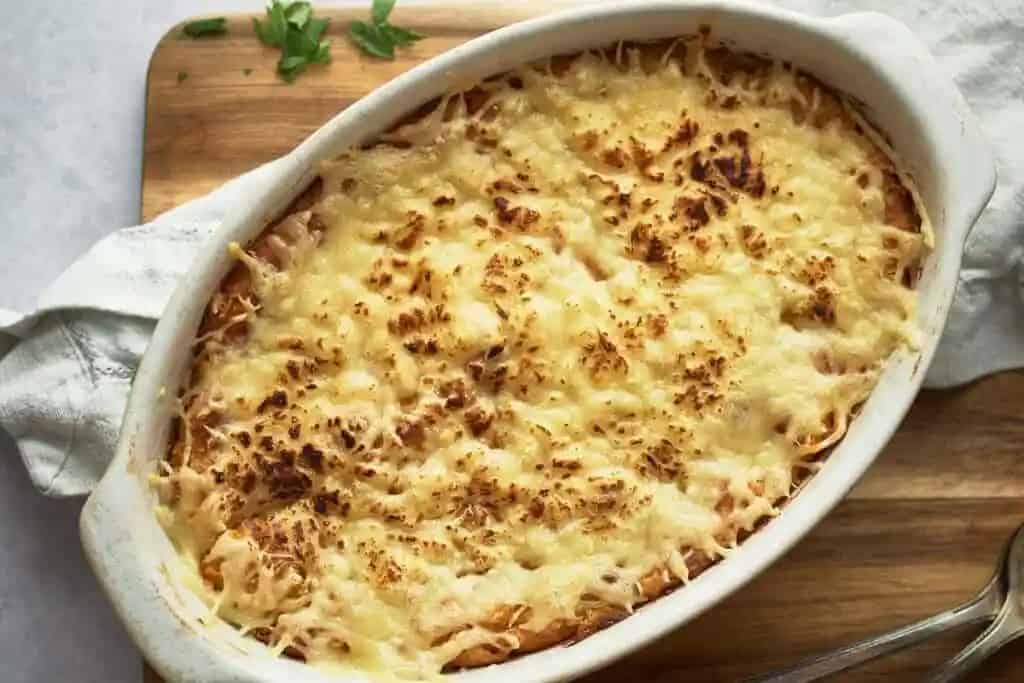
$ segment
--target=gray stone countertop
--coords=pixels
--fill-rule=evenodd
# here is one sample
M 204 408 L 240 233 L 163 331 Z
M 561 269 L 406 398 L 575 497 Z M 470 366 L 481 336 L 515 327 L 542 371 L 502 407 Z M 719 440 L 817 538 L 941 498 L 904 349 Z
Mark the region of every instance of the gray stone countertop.
M 42 288 L 98 238 L 117 228 L 138 223 L 146 71 L 153 46 L 172 24 L 200 12 L 259 11 L 263 0 L 145 0 L 139 3 L 115 0 L 11 2 L 1 1 L 6 21 L 0 31 L 0 47 L 6 60 L 0 104 L 0 230 L 0 307 L 27 311 Z M 76 527 L 82 499 L 52 500 L 43 498 L 33 488 L 9 438 L 0 431 L 0 678 L 5 683 L 65 681 L 140 683 L 142 661 L 100 591 L 84 559 Z

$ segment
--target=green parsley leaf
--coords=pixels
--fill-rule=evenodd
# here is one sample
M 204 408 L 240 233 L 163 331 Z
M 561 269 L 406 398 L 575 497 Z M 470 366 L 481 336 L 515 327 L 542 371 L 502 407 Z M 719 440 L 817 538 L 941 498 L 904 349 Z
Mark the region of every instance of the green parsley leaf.
M 286 34 L 282 45 L 283 57 L 300 56 L 305 56 L 314 54 L 317 49 L 317 42 L 309 38 L 305 33 L 300 30 L 289 30 Z
M 424 36 L 411 30 L 405 29 L 387 24 L 379 26 L 382 33 L 396 46 L 408 46 L 419 40 L 421 40 Z
M 297 55 L 283 58 L 279 63 L 278 70 L 281 75 L 286 81 L 291 82 L 300 73 L 305 70 L 309 63 L 309 61 L 305 56 Z
M 388 18 L 395 4 L 396 0 L 373 0 L 371 10 L 371 15 L 373 23 L 379 25 L 387 23 Z
M 184 34 L 193 38 L 197 38 L 205 36 L 222 34 L 226 32 L 226 17 L 216 17 L 214 18 L 202 19 L 186 23 L 183 29 Z
M 388 18 L 395 5 L 396 0 L 373 0 L 371 10 L 371 23 L 355 21 L 350 24 L 349 35 L 355 44 L 369 55 L 386 59 L 394 59 L 394 47 L 407 46 L 425 37 L 414 31 L 394 26 L 388 22 Z
M 315 42 L 319 42 L 329 22 L 329 19 L 311 17 L 306 23 L 303 28 L 303 33 Z
M 252 20 L 254 31 L 260 41 L 265 44 L 273 44 L 266 27 L 256 18 L 254 16 Z
M 320 63 L 328 63 L 331 61 L 330 50 L 330 44 L 326 42 L 321 42 L 318 47 L 317 51 L 312 60 L 313 62 Z
M 310 2 L 292 2 L 286 8 L 285 13 L 288 23 L 298 28 L 303 28 L 310 18 L 312 13 L 312 8 Z
M 243 68 L 242 72 L 244 76 L 248 76 L 254 71 L 250 68 Z
M 184 71 L 179 71 L 177 75 L 177 82 L 180 83 L 187 79 L 188 77 L 188 73 Z
M 263 44 L 280 47 L 282 54 L 277 66 L 278 74 L 289 83 L 312 63 L 326 63 L 330 61 L 330 43 L 321 40 L 328 24 L 328 19 L 314 17 L 311 3 L 303 0 L 271 0 L 266 9 L 266 19 L 262 22 L 254 18 L 254 30 Z
M 272 46 L 280 46 L 287 32 L 288 24 L 285 14 L 284 7 L 278 0 L 274 0 L 266 9 L 267 18 L 264 24 L 254 18 L 254 28 L 262 43 Z
M 287 5 L 274 0 L 268 12 L 269 20 L 277 37 L 278 44 L 282 44 L 288 32 L 289 26 L 286 13 L 286 9 Z
M 373 56 L 385 59 L 394 59 L 394 43 L 385 37 L 378 26 L 355 20 L 350 26 L 350 35 L 354 42 L 365 52 Z

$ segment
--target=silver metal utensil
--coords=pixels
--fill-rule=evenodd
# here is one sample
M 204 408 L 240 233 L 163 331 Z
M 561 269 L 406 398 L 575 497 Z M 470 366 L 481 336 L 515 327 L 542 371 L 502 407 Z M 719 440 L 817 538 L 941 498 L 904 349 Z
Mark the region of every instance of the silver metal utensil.
M 1024 634 L 1024 610 L 1022 606 L 1024 583 L 1024 526 L 1018 528 L 1008 545 L 1002 565 L 1000 581 L 1004 583 L 1006 596 L 997 614 L 987 629 L 953 658 L 930 673 L 926 678 L 927 683 L 948 683 L 959 679 L 1001 648 L 1008 643 Z
M 790 668 L 752 679 L 747 683 L 800 683 L 817 680 L 825 676 L 843 671 L 880 657 L 914 645 L 953 628 L 990 621 L 991 625 L 958 655 L 931 673 L 927 679 L 928 683 L 949 683 L 974 668 L 1003 645 L 1024 633 L 1024 604 L 1020 592 L 1024 587 L 1024 524 L 1015 532 L 1003 550 L 992 578 L 974 599 L 955 608 L 903 627 L 856 643 L 838 650 L 811 657 Z

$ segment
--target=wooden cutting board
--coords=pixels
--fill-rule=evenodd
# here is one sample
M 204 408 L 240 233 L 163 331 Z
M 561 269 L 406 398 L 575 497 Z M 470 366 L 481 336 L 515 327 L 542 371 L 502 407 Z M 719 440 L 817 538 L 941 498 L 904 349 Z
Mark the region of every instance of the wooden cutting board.
M 1024 373 L 1009 371 L 958 390 L 923 393 L 889 447 L 851 495 L 787 556 L 745 588 L 687 626 L 606 669 L 583 679 L 589 683 L 626 680 L 675 682 L 734 681 L 935 613 L 967 599 L 986 581 L 1002 544 L 1024 515 Z M 482 33 L 555 5 L 400 6 L 393 19 L 430 37 L 388 62 L 362 57 L 343 36 L 349 20 L 365 17 L 366 10 L 323 11 L 331 18 L 332 64 L 311 69 L 290 86 L 275 76 L 276 51 L 262 46 L 255 37 L 249 16 L 231 16 L 227 36 L 190 40 L 176 27 L 156 46 L 148 77 L 141 217 L 146 220 L 288 151 L 328 119 L 373 88 L 422 61 Z M 839 677 L 843 681 L 911 681 L 954 653 L 978 631 L 970 628 Z M 1024 681 L 1024 640 L 993 658 L 972 681 Z M 147 681 L 159 680 L 147 667 Z

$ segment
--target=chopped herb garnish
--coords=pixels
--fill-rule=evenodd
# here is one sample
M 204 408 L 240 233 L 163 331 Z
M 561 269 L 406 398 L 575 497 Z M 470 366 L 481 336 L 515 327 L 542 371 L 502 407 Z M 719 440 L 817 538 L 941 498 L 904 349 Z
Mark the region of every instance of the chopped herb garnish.
M 350 24 L 349 34 L 354 43 L 367 54 L 384 59 L 394 59 L 394 47 L 407 46 L 425 37 L 413 31 L 391 25 L 388 18 L 397 0 L 373 0 L 371 11 L 371 22 L 355 21 Z
M 367 54 L 384 59 L 394 59 L 394 44 L 386 38 L 378 26 L 355 20 L 350 27 L 350 36 L 359 47 Z
M 177 82 L 180 83 L 187 79 L 188 77 L 188 73 L 184 71 L 179 71 L 177 74 Z
M 254 18 L 254 29 L 258 37 L 264 44 L 280 47 L 282 51 L 277 67 L 278 72 L 284 80 L 290 82 L 311 64 L 318 63 L 326 63 L 330 61 L 330 43 L 320 40 L 328 24 L 328 19 L 314 17 L 311 3 L 305 1 L 274 0 L 266 7 L 266 19 L 262 22 Z
M 394 7 L 396 0 L 373 0 L 371 10 L 371 17 L 374 24 L 379 25 L 386 24 L 389 16 Z
M 244 68 L 242 71 L 244 76 L 248 76 L 254 71 L 250 68 Z
M 226 32 L 226 19 L 224 16 L 193 21 L 184 25 L 183 32 L 188 36 L 194 38 L 205 36 L 222 34 Z

